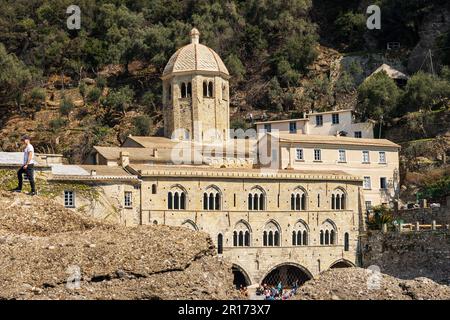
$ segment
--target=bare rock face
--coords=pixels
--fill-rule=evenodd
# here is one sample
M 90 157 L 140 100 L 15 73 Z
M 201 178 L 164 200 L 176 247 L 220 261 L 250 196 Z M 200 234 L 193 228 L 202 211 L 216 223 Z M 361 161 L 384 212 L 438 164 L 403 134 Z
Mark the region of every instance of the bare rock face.
M 231 270 L 231 265 L 215 256 L 215 250 L 211 240 L 207 234 L 177 227 L 157 226 L 122 227 L 95 221 L 72 212 L 44 198 L 10 194 L 0 192 L 0 284 L 0 299 L 224 299 L 237 298 L 237 294 L 232 286 L 233 276 Z
M 324 272 L 314 279 L 307 282 L 299 289 L 295 298 L 301 300 L 446 300 L 450 299 L 450 286 L 442 285 L 438 284 L 431 280 L 426 278 L 417 278 L 413 280 L 403 280 L 380 273 L 376 273 L 367 269 L 357 268 L 345 268 L 341 269 L 331 269 Z
M 436 47 L 436 42 L 439 37 L 449 31 L 450 31 L 450 10 L 443 8 L 439 8 L 439 10 L 432 12 L 424 19 L 424 23 L 421 27 L 420 34 L 420 39 L 418 43 L 411 53 L 408 63 L 408 71 L 411 73 L 417 72 L 421 67 L 425 70 L 431 72 L 431 65 L 430 58 L 427 54 L 431 48 L 435 64 L 437 58 L 439 58 L 440 50 L 435 51 Z M 428 61 L 425 61 L 427 57 Z M 436 68 L 436 65 L 433 67 Z

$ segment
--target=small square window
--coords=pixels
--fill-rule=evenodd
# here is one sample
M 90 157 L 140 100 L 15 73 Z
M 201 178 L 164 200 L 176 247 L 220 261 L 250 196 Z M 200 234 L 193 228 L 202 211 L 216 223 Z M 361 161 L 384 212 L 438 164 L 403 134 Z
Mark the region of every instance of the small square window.
M 322 126 L 323 124 L 323 116 L 321 115 L 317 115 L 316 118 L 316 126 Z
M 296 151 L 296 159 L 299 160 L 304 160 L 303 155 L 303 149 L 299 148 L 297 148 Z
M 271 131 L 271 124 L 264 124 L 264 130 L 268 133 L 272 132 Z
M 321 161 L 321 150 L 319 149 L 315 149 L 314 152 L 314 161 Z
M 75 195 L 73 191 L 66 190 L 65 192 L 64 190 L 64 206 L 67 208 L 74 208 L 75 206 Z
M 354 137 L 357 138 L 362 138 L 362 132 L 361 131 L 357 131 L 355 132 L 354 133 Z
M 332 114 L 332 124 L 339 124 L 339 114 Z

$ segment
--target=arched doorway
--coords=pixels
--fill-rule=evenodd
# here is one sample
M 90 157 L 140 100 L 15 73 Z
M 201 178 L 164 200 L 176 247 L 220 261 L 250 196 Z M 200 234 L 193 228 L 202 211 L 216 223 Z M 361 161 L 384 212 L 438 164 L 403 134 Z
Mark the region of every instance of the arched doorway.
M 233 276 L 234 276 L 233 283 L 236 289 L 238 289 L 242 287 L 246 287 L 250 285 L 252 283 L 251 282 L 247 274 L 240 266 L 236 265 L 233 264 L 232 268 Z
M 330 269 L 343 268 L 347 268 L 354 267 L 355 265 L 349 261 L 347 260 L 342 259 L 335 262 L 330 266 Z
M 301 285 L 307 281 L 313 278 L 310 272 L 305 268 L 299 265 L 293 264 L 282 264 L 272 269 L 263 279 L 262 284 L 266 284 L 269 286 L 275 286 L 281 283 L 284 288 L 290 288 L 295 283 Z

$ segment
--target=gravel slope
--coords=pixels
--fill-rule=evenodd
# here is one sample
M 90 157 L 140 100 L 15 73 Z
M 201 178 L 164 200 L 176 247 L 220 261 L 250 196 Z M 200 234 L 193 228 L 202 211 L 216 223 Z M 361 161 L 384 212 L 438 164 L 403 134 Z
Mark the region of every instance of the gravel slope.
M 0 284 L 0 299 L 226 299 L 237 297 L 232 285 L 233 278 L 230 265 L 215 256 L 215 250 L 211 240 L 206 233 L 194 232 L 187 229 L 165 226 L 151 226 L 125 227 L 108 224 L 83 217 L 44 198 L 0 192 Z M 67 288 L 67 279 L 72 276 L 78 278 L 77 269 L 81 274 L 79 289 Z

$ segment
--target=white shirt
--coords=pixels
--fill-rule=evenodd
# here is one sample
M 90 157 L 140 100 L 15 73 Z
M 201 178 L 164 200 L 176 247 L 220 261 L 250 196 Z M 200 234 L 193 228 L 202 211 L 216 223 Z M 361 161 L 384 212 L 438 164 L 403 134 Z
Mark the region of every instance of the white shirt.
M 30 164 L 35 164 L 34 157 L 34 147 L 30 144 L 28 144 L 26 148 L 24 150 L 24 161 L 23 163 L 24 165 L 27 164 L 29 152 L 31 152 L 31 159 L 29 163 Z

